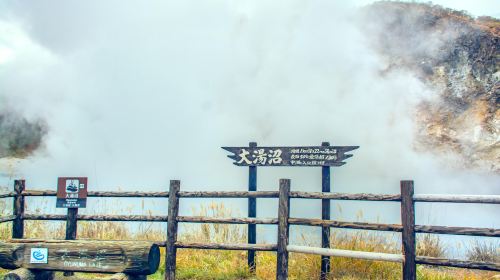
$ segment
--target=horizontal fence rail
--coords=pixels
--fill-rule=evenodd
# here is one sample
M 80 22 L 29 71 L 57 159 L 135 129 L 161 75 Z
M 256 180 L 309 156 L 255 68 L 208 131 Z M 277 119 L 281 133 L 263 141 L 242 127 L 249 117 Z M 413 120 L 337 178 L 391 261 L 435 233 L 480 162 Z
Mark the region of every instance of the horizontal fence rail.
M 355 194 L 347 193 L 334 193 L 306 192 L 292 191 L 289 198 L 310 199 L 352 200 L 369 201 L 388 201 L 401 202 L 401 195 L 397 194 L 379 194 L 359 193 Z M 412 199 L 417 202 L 464 203 L 495 204 L 500 204 L 500 195 L 454 195 L 432 194 L 415 194 Z M 278 198 L 280 194 L 276 191 L 183 191 L 179 193 L 179 197 L 184 198 Z M 123 197 L 168 198 L 169 192 L 151 192 L 129 191 L 88 191 L 88 197 Z M 22 192 L 22 196 L 56 196 L 58 192 L 50 190 L 27 190 Z M 16 192 L 0 193 L 0 198 L 16 197 Z
M 347 250 L 335 249 L 330 249 L 313 247 L 292 245 L 288 245 L 287 248 L 289 252 L 301 253 L 308 254 L 314 254 L 326 256 L 343 257 L 361 259 L 378 261 L 397 262 L 401 263 L 404 259 L 404 256 L 400 254 L 395 254 L 381 253 L 358 251 Z
M 500 195 L 449 195 L 427 194 L 414 194 L 413 198 L 415 202 L 426 202 L 459 203 L 470 203 L 491 204 L 500 204 Z
M 277 253 L 278 257 L 277 271 L 278 279 L 286 279 L 288 263 L 288 252 L 300 253 L 402 263 L 404 277 L 415 275 L 412 267 L 417 264 L 500 271 L 500 263 L 480 262 L 452 259 L 415 256 L 415 233 L 460 235 L 490 237 L 500 237 L 500 229 L 490 228 L 464 227 L 429 225 L 416 225 L 414 221 L 414 203 L 461 203 L 500 204 L 500 195 L 451 195 L 429 194 L 413 194 L 413 182 L 403 181 L 401 187 L 401 194 L 338 193 L 290 191 L 290 180 L 280 180 L 280 191 L 180 191 L 180 181 L 172 181 L 169 191 L 157 192 L 127 191 L 88 191 L 88 197 L 146 198 L 169 198 L 169 215 L 82 215 L 68 208 L 68 215 L 29 213 L 24 213 L 25 197 L 47 197 L 56 196 L 56 191 L 48 190 L 24 190 L 24 181 L 16 179 L 14 192 L 0 194 L 0 198 L 14 198 L 14 214 L 0 217 L 0 223 L 13 221 L 13 238 L 22 238 L 24 233 L 24 221 L 35 220 L 60 221 L 71 221 L 74 226 L 67 229 L 67 235 L 76 234 L 76 221 L 85 221 L 167 222 L 167 241 L 154 241 L 158 245 L 167 248 L 166 271 L 166 279 L 175 279 L 175 257 L 177 249 L 235 250 L 250 251 L 272 251 Z M 404 246 L 401 254 L 395 254 L 357 251 L 290 245 L 288 243 L 290 225 L 311 226 L 361 230 L 384 231 L 402 233 Z M 316 219 L 289 217 L 290 199 L 346 200 L 353 201 L 396 202 L 406 206 L 401 211 L 403 224 L 390 224 L 329 220 L 328 218 Z M 247 225 L 278 225 L 278 244 L 236 244 L 177 241 L 177 223 L 205 223 Z M 272 198 L 279 199 L 279 218 L 183 216 L 178 216 L 179 198 Z

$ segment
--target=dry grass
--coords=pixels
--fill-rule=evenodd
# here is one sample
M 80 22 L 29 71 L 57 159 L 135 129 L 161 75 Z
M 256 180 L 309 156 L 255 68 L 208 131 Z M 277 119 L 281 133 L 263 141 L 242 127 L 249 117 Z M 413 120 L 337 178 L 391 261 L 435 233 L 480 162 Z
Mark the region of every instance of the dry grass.
M 183 249 L 178 252 L 177 260 L 178 274 L 178 279 L 274 279 L 276 268 L 276 254 L 272 252 L 257 252 L 257 272 L 255 276 L 249 274 L 246 268 L 246 252 L 237 251 L 200 250 Z M 78 233 L 79 238 L 112 239 L 118 239 L 165 240 L 165 232 L 146 223 L 142 223 L 132 231 L 124 222 L 83 222 L 79 222 Z M 331 279 L 401 279 L 401 265 L 393 263 L 360 260 L 344 258 L 332 258 L 332 274 Z M 332 230 L 331 243 L 333 247 L 341 249 L 395 253 L 400 252 L 399 244 L 395 235 L 360 231 L 350 231 Z M 195 242 L 246 243 L 246 227 L 241 225 L 201 224 L 189 224 L 181 227 L 179 239 Z M 418 279 L 441 280 L 450 279 L 493 279 L 495 273 L 459 269 L 418 266 Z M 320 256 L 291 253 L 289 264 L 290 269 L 289 273 L 290 279 L 305 279 L 318 278 L 320 271 Z M 26 221 L 26 236 L 30 238 L 62 238 L 64 234 L 64 223 L 58 222 L 36 221 Z M 446 253 L 439 238 L 433 235 L 422 235 L 418 240 L 417 250 L 419 255 L 443 257 Z M 498 244 L 480 243 L 475 243 L 468 250 L 470 259 L 483 261 L 490 260 L 492 255 L 498 257 Z M 221 217 L 238 216 L 222 204 L 213 203 L 193 210 L 194 215 Z M 0 224 L 0 239 L 6 239 L 10 237 L 10 223 Z M 302 234 L 298 240 L 293 240 L 294 244 L 313 245 L 309 234 Z M 148 279 L 163 279 L 164 267 L 164 250 L 162 250 L 162 260 L 159 271 L 155 274 Z

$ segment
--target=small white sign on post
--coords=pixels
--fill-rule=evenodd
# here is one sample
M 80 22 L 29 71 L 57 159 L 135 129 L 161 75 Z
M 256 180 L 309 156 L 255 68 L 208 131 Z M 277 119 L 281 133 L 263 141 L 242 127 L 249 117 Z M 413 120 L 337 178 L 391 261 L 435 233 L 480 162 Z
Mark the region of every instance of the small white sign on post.
M 30 263 L 38 263 L 47 264 L 48 262 L 48 248 L 31 248 L 30 261 Z

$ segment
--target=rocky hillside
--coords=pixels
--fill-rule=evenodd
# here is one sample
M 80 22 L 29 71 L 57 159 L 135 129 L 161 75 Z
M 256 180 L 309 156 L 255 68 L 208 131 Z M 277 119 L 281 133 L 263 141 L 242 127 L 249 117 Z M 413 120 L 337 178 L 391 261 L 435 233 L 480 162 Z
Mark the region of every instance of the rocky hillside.
M 4 111 L 0 110 L 0 159 L 4 157 L 14 157 L 21 158 L 25 157 L 35 150 L 39 148 L 43 141 L 43 139 L 47 133 L 47 125 L 41 120 L 29 121 L 17 113 L 7 110 Z
M 364 7 L 362 27 L 376 50 L 383 55 L 387 63 L 387 71 L 394 71 L 400 69 L 409 70 L 419 77 L 436 94 L 435 98 L 422 102 L 416 112 L 417 131 L 418 139 L 416 144 L 419 149 L 428 150 L 434 153 L 458 154 L 462 160 L 459 164 L 467 168 L 473 167 L 496 172 L 500 172 L 500 111 L 498 110 L 500 98 L 500 20 L 488 17 L 474 18 L 464 13 L 429 4 L 383 1 Z

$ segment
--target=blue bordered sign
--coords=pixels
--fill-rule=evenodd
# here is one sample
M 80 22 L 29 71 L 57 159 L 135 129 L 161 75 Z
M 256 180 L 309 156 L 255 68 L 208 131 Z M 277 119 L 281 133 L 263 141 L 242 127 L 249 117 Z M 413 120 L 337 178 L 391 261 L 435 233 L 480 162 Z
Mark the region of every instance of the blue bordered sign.
M 48 248 L 31 248 L 30 259 L 30 263 L 47 264 L 48 262 Z

